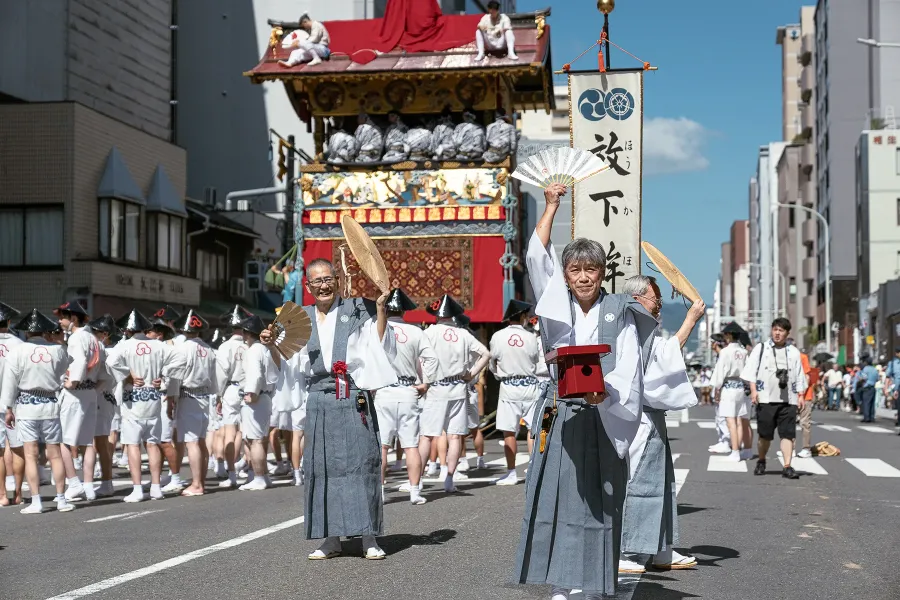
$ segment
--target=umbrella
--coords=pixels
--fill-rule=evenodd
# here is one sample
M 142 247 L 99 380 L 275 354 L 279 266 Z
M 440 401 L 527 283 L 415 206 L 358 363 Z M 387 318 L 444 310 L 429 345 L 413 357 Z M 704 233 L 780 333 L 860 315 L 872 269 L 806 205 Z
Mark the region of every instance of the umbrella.
M 827 362 L 833 360 L 834 356 L 832 354 L 825 352 L 820 352 L 813 357 L 814 361 L 821 363 L 822 362 Z

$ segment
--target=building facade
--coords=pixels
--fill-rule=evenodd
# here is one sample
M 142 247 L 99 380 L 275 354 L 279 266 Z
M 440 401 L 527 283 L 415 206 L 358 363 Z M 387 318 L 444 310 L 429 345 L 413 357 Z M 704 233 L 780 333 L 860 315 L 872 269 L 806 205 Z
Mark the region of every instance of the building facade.
M 877 292 L 879 286 L 887 281 L 900 277 L 900 144 L 900 130 L 863 131 L 856 149 L 856 170 L 857 238 L 856 255 L 859 285 L 857 297 L 861 300 Z
M 782 26 L 777 28 L 776 37 L 776 43 L 782 47 L 782 139 L 788 141 L 792 140 L 801 133 L 802 127 L 800 111 L 801 99 L 801 90 L 799 84 L 801 68 L 799 58 L 802 51 L 802 44 L 801 23 Z

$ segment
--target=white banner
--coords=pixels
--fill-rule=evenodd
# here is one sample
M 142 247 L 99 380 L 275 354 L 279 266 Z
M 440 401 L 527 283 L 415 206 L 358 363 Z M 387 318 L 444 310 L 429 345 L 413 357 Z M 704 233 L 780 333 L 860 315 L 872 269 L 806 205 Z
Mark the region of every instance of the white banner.
M 642 151 L 643 116 L 642 93 L 642 71 L 614 73 L 570 73 L 569 79 L 570 121 L 572 146 L 590 151 L 605 161 L 612 168 L 575 186 L 572 212 L 574 237 L 584 237 L 600 242 L 607 252 L 605 288 L 610 293 L 620 292 L 625 279 L 640 274 Z

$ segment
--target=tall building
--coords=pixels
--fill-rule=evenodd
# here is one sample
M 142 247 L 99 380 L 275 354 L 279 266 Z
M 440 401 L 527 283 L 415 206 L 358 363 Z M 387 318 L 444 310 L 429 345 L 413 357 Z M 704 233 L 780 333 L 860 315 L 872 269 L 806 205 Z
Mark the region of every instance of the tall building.
M 857 188 L 856 192 L 857 212 L 857 244 L 855 253 L 859 278 L 858 298 L 862 301 L 872 294 L 876 294 L 879 286 L 889 280 L 900 277 L 900 144 L 900 130 L 863 131 L 856 149 Z
M 723 316 L 734 316 L 733 299 L 733 274 L 734 272 L 732 264 L 733 253 L 730 241 L 721 244 L 720 273 L 720 304 L 721 308 L 717 313 Z M 726 318 L 723 322 L 727 322 Z
M 736 323 L 747 329 L 750 319 L 750 273 L 748 264 L 750 252 L 749 220 L 740 220 L 734 222 L 731 228 L 729 245 L 731 253 L 730 262 L 731 266 L 732 296 L 732 314 Z
M 89 0 L 57 0 L 53 2 L 25 2 L 0 0 L 0 190 L 0 299 L 21 309 L 49 310 L 68 299 L 81 299 L 94 314 L 121 313 L 135 304 L 143 309 L 165 303 L 195 306 L 200 302 L 200 282 L 188 276 L 195 256 L 186 251 L 189 214 L 185 204 L 186 151 L 173 144 L 173 45 L 171 0 L 146 0 L 140 3 L 106 3 L 100 11 Z
M 787 287 L 787 293 L 782 289 L 778 298 L 782 311 L 791 321 L 797 333 L 800 329 L 803 321 L 798 283 L 802 277 L 803 246 L 800 237 L 800 230 L 798 216 L 799 210 L 782 206 L 786 204 L 795 205 L 802 202 L 799 195 L 800 167 L 800 147 L 792 144 L 785 147 L 776 167 L 778 191 L 776 198 L 779 206 L 776 210 L 776 232 L 779 252 L 775 258 L 779 277 Z
M 778 223 L 776 208 L 779 196 L 777 167 L 788 144 L 784 142 L 773 142 L 759 149 L 756 177 L 751 182 L 751 190 L 756 195 L 750 199 L 751 243 L 752 254 L 748 263 L 750 270 L 750 285 L 752 300 L 750 327 L 763 336 L 768 330 L 768 325 L 775 317 L 786 314 L 786 299 L 788 295 L 787 277 L 779 268 L 779 246 Z
M 782 47 L 782 112 L 783 116 L 782 131 L 782 139 L 788 141 L 800 134 L 802 128 L 800 111 L 801 93 L 799 82 L 801 67 L 799 60 L 802 45 L 801 28 L 800 23 L 778 27 L 776 35 L 776 43 Z
M 836 321 L 843 330 L 841 344 L 850 342 L 850 328 L 855 328 L 858 309 L 855 298 L 858 292 L 856 248 L 855 161 L 855 146 L 861 130 L 869 128 L 866 121 L 873 103 L 870 93 L 872 79 L 870 50 L 856 42 L 857 38 L 867 38 L 870 30 L 870 10 L 862 10 L 858 3 L 818 0 L 815 16 L 816 115 L 815 136 L 817 151 L 817 196 L 816 209 L 831 225 L 831 241 L 825 241 L 823 227 L 818 227 L 817 289 L 819 304 L 825 303 L 824 253 L 827 246 L 831 256 L 833 301 L 832 316 L 819 312 L 818 334 L 824 340 L 825 328 Z M 880 0 L 877 5 L 886 4 L 888 0 Z M 865 2 L 870 9 L 874 2 Z

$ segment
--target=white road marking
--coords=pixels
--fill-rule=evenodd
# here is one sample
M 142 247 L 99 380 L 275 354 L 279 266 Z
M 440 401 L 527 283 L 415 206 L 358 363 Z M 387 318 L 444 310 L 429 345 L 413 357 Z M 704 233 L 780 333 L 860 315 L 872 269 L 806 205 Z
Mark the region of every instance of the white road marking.
M 150 566 L 117 576 L 47 599 L 50 600 L 73 600 L 95 594 L 131 581 L 170 569 L 180 565 L 220 551 L 236 547 L 286 529 L 300 525 L 304 522 L 304 517 L 302 516 L 270 527 L 264 528 L 230 540 L 191 552 L 154 564 Z
M 752 430 L 757 430 L 758 428 L 758 424 L 756 420 L 752 420 L 750 424 Z
M 682 455 L 679 453 L 673 453 L 672 455 L 672 459 L 673 463 Z
M 116 519 L 120 519 L 128 516 L 138 514 L 134 512 L 126 512 L 115 515 L 83 521 L 86 523 L 94 523 L 106 521 Z
M 667 419 L 665 423 L 667 428 L 675 428 L 679 427 L 681 423 L 677 420 L 669 420 Z
M 680 419 L 682 423 L 688 423 L 689 421 L 689 409 L 685 409 L 681 411 Z
M 827 471 L 813 458 L 801 458 L 794 456 L 791 461 L 791 466 L 797 471 L 802 473 L 804 472 L 819 475 L 828 475 Z M 784 465 L 784 461 L 783 457 L 779 457 L 779 461 Z
M 848 458 L 846 461 L 869 477 L 890 478 L 896 478 L 900 477 L 900 470 L 897 469 L 880 459 L 854 459 Z
M 868 425 L 861 425 L 857 428 L 868 432 L 879 433 L 893 433 L 893 431 L 889 429 L 883 428 L 878 426 Z
M 704 422 L 696 422 L 698 426 L 702 429 L 714 429 L 717 427 L 716 426 L 715 422 L 711 421 L 706 421 Z
M 160 509 L 158 510 L 153 510 L 143 511 L 130 516 L 125 517 L 123 520 L 129 520 L 143 517 L 150 514 L 164 512 L 165 509 Z
M 820 427 L 828 431 L 837 432 L 849 432 L 852 430 L 849 428 L 837 425 L 820 425 Z
M 677 496 L 684 484 L 690 470 L 688 469 L 674 469 L 675 487 L 675 492 Z
M 709 457 L 708 467 L 707 470 L 717 472 L 733 472 L 746 473 L 748 469 L 746 461 L 735 462 L 728 460 L 728 456 L 713 455 Z

